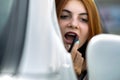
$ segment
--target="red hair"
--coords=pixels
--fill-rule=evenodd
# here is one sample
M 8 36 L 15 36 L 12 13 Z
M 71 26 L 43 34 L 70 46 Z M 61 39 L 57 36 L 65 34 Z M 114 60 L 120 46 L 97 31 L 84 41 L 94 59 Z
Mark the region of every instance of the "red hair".
M 90 31 L 89 38 L 90 39 L 95 35 L 102 33 L 101 24 L 99 14 L 96 6 L 94 2 L 94 0 L 78 0 L 81 1 L 83 3 L 88 13 L 88 17 L 89 21 L 88 20 L 89 29 L 90 30 L 89 33 Z M 62 10 L 69 0 L 55 0 L 56 5 L 56 9 L 58 20 L 60 17 L 60 13 L 61 15 Z

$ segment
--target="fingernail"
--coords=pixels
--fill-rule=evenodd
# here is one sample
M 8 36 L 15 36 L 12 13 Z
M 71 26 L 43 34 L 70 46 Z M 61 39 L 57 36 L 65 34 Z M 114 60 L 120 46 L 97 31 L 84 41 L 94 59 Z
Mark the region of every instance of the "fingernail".
M 79 44 L 81 42 L 78 40 L 74 43 Z

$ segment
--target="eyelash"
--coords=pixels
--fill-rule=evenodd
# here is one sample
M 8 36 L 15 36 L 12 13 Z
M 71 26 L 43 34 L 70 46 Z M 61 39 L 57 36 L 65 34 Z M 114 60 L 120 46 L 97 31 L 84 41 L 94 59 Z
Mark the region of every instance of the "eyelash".
M 88 19 L 80 18 L 80 21 L 83 22 L 87 23 L 88 21 Z
M 70 16 L 66 15 L 61 15 L 60 18 L 64 20 L 69 19 L 70 19 Z M 88 21 L 88 19 L 82 18 L 78 19 L 82 22 L 87 23 Z
M 69 19 L 71 17 L 67 15 L 61 15 L 60 18 L 63 19 Z

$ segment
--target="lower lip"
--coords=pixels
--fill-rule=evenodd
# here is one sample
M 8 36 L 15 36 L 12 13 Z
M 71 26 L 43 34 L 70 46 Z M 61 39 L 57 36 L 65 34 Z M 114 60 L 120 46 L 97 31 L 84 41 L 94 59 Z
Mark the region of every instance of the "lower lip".
M 70 41 L 64 38 L 64 42 L 68 44 L 72 44 L 72 41 Z

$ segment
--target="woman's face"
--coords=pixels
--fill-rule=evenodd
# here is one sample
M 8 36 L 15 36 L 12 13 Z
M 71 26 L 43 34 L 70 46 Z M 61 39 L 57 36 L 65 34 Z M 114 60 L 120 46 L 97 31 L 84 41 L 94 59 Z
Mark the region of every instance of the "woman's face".
M 64 43 L 66 49 L 68 50 L 70 47 L 74 38 L 74 36 L 77 36 L 80 42 L 79 48 L 85 43 L 88 38 L 89 34 L 88 18 L 88 14 L 83 4 L 80 0 L 69 0 L 68 2 L 62 10 L 62 12 L 60 16 L 60 17 L 59 21 L 58 19 L 60 27 L 61 30 Z

